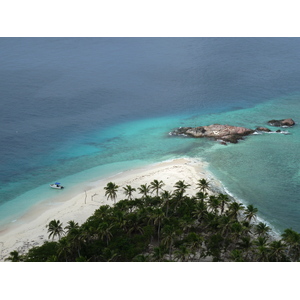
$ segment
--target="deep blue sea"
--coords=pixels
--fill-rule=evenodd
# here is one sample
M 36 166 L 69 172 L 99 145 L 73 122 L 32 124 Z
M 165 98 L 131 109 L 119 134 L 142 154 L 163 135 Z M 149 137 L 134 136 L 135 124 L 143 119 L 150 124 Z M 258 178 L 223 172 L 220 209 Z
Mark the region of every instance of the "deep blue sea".
M 63 183 L 67 188 L 59 193 L 74 193 L 85 188 L 89 181 L 139 166 L 181 156 L 200 157 L 209 163 L 210 170 L 221 180 L 228 191 L 246 204 L 252 204 L 259 209 L 259 216 L 280 232 L 289 227 L 300 232 L 300 165 L 299 158 L 300 128 L 300 38 L 0 38 L 0 158 L 1 162 L 0 179 L 0 223 L 12 222 L 33 205 L 45 199 L 55 199 L 58 191 L 49 189 L 49 184 L 55 181 Z M 268 134 L 250 136 L 240 143 L 224 146 L 212 141 L 201 139 L 175 138 L 168 135 L 171 130 L 180 126 L 198 126 L 219 123 L 249 127 L 266 126 L 267 120 L 292 118 L 299 124 L 289 129 L 290 135 Z

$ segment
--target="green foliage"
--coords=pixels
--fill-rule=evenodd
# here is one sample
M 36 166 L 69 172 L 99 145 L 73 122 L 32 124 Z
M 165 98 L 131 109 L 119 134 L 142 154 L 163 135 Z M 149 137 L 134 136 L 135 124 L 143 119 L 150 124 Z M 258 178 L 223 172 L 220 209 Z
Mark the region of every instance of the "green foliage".
M 205 179 L 202 179 L 198 180 L 198 182 L 197 186 L 200 190 L 202 193 L 206 193 L 204 192 L 209 189 L 210 185 L 208 181 Z
M 117 197 L 117 193 L 119 186 L 114 183 L 110 182 L 109 182 L 105 188 L 104 186 L 105 192 L 105 197 L 106 195 L 108 200 L 109 198 L 114 201 L 115 204 L 115 202 Z
M 126 185 L 126 187 L 123 187 L 124 193 L 130 201 L 131 199 L 132 201 L 133 192 L 137 191 L 136 190 L 136 189 L 131 187 L 130 185 Z
M 47 237 L 54 239 L 57 235 L 59 239 L 64 233 L 63 227 L 63 225 L 59 220 L 55 220 L 50 221 L 48 225 L 46 226 L 48 229 L 49 236 Z
M 149 193 L 150 193 L 151 189 L 151 187 L 146 184 L 148 183 L 144 184 L 143 184 L 139 187 L 138 188 L 139 194 L 142 194 L 143 199 L 147 198 Z
M 286 229 L 282 235 L 282 239 L 275 240 L 270 237 L 270 227 L 263 223 L 254 223 L 258 210 L 252 204 L 245 207 L 224 194 L 208 194 L 209 185 L 206 180 L 199 180 L 198 185 L 199 189 L 194 196 L 187 195 L 186 190 L 190 185 L 181 180 L 175 183 L 173 192 L 162 191 L 163 181 L 154 180 L 150 185 L 144 184 L 137 189 L 142 198 L 133 198 L 134 189 L 129 185 L 122 189 L 127 198 L 119 201 L 111 206 L 107 205 L 100 206 L 81 226 L 71 219 L 64 228 L 59 220 L 52 220 L 47 226 L 51 242 L 46 242 L 41 246 L 30 249 L 27 254 L 21 255 L 16 251 L 11 252 L 8 261 L 66 262 L 147 262 L 176 261 L 180 262 L 209 260 L 214 261 L 233 261 L 237 262 L 256 261 L 300 261 L 300 234 L 290 229 Z M 105 195 L 115 202 L 118 186 L 110 181 L 105 188 Z M 57 241 L 52 240 L 57 236 Z
M 159 192 L 162 188 L 164 185 L 163 181 L 154 180 L 154 181 L 150 183 L 150 188 L 152 192 L 156 192 L 156 195 L 158 198 Z
M 15 250 L 11 252 L 10 253 L 9 257 L 5 259 L 5 261 L 18 262 L 22 261 L 23 259 L 23 258 L 19 253 L 19 252 Z
M 33 262 L 43 262 L 50 261 L 48 260 L 52 257 L 51 261 L 55 261 L 54 258 L 55 257 L 56 258 L 58 247 L 56 242 L 50 242 L 46 241 L 43 245 L 37 247 L 31 248 L 28 252 L 26 256 L 26 261 Z

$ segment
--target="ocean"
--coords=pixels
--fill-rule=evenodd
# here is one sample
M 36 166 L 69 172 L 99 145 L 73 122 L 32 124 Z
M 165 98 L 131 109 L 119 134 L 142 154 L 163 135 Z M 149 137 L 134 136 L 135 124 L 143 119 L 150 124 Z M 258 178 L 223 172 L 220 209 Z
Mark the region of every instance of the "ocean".
M 0 38 L 0 141 L 1 179 L 0 198 L 0 225 L 14 222 L 32 206 L 42 201 L 54 206 L 59 193 L 73 194 L 86 189 L 91 181 L 130 169 L 165 160 L 183 156 L 201 158 L 209 163 L 209 168 L 223 183 L 227 191 L 245 204 L 252 204 L 259 209 L 259 216 L 279 233 L 288 227 L 300 232 L 300 199 L 299 192 L 300 176 L 298 146 L 300 142 L 300 38 Z M 249 127 L 266 126 L 269 119 L 293 118 L 297 123 L 294 127 L 285 129 L 289 134 L 268 133 L 250 136 L 236 144 L 223 145 L 211 140 L 172 137 L 167 133 L 180 126 L 199 126 L 217 123 Z M 51 190 L 49 184 L 59 180 L 67 188 L 62 191 Z

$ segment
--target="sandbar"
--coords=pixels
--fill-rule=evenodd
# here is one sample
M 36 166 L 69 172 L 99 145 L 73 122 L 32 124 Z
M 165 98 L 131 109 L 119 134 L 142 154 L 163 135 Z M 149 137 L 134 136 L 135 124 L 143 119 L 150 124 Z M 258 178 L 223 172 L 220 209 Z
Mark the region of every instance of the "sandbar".
M 164 181 L 163 189 L 172 192 L 177 181 L 182 180 L 191 185 L 187 190 L 187 194 L 192 195 L 196 193 L 198 180 L 204 178 L 208 180 L 213 191 L 223 191 L 223 187 L 220 181 L 218 181 L 208 169 L 208 164 L 197 158 L 188 158 L 184 157 L 153 164 L 140 168 L 130 170 L 96 181 L 90 182 L 88 188 L 84 191 L 71 198 L 67 196 L 60 196 L 60 201 L 51 206 L 37 205 L 31 209 L 16 222 L 9 225 L 0 232 L 0 261 L 4 261 L 8 257 L 10 252 L 16 250 L 21 254 L 26 253 L 31 247 L 41 245 L 48 240 L 48 235 L 46 226 L 53 219 L 60 220 L 65 227 L 68 221 L 73 220 L 81 225 L 90 216 L 102 205 L 113 205 L 113 202 L 105 197 L 105 192 L 104 188 L 108 182 L 113 182 L 119 186 L 117 194 L 117 201 L 126 198 L 123 192 L 123 187 L 130 185 L 135 188 L 139 187 L 143 184 L 149 184 L 155 179 Z M 137 192 L 132 195 L 137 198 L 142 196 Z

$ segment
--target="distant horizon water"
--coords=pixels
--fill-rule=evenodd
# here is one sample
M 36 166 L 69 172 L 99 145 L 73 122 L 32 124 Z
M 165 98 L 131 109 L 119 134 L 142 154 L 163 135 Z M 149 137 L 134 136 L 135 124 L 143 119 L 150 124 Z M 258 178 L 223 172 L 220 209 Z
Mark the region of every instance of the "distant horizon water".
M 0 200 L 0 223 L 12 222 L 23 212 L 40 201 L 53 198 L 57 193 L 49 188 L 50 183 L 59 181 L 67 186 L 65 193 L 77 192 L 92 180 L 137 167 L 182 156 L 200 158 L 209 163 L 209 168 L 232 195 L 246 204 L 252 204 L 259 209 L 259 217 L 265 220 L 279 232 L 290 227 L 300 232 L 300 197 L 298 193 L 300 179 L 298 145 L 300 141 L 299 117 L 300 107 L 300 67 L 300 39 L 296 38 L 0 38 L 0 77 L 2 84 L 0 90 L 0 139 L 1 179 Z M 298 123 L 288 130 L 290 135 L 268 134 L 249 136 L 239 143 L 225 146 L 211 140 L 170 137 L 167 133 L 178 126 L 198 126 L 219 123 L 248 127 L 267 126 L 267 120 L 292 118 Z

